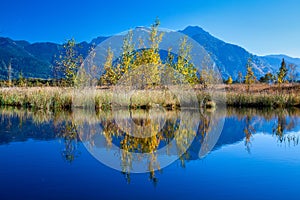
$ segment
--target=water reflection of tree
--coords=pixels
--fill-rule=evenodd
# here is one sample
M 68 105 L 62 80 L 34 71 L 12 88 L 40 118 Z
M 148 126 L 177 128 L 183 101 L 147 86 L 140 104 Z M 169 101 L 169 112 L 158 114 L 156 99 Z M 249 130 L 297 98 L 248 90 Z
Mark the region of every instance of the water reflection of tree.
M 102 134 L 106 141 L 106 147 L 111 148 L 113 144 L 123 150 L 120 153 L 120 158 L 122 170 L 122 174 L 123 174 L 128 183 L 130 183 L 130 173 L 134 159 L 142 159 L 142 154 L 138 158 L 133 157 L 132 153 L 145 153 L 150 156 L 148 156 L 148 168 L 150 180 L 156 183 L 157 179 L 155 176 L 155 169 L 160 169 L 159 164 L 157 161 L 156 151 L 162 143 L 162 139 L 168 141 L 172 135 L 170 133 L 172 128 L 174 131 L 174 126 L 170 119 L 165 122 L 165 127 L 160 130 L 158 129 L 159 125 L 146 116 L 148 116 L 147 111 L 140 111 L 145 112 L 144 114 L 138 113 L 139 111 L 134 111 L 135 113 L 130 112 L 130 116 L 137 128 L 133 129 L 129 126 L 133 124 L 128 123 L 127 118 L 127 112 L 122 112 L 118 114 L 122 115 L 122 113 L 124 116 L 117 119 L 125 119 L 117 122 L 113 113 L 98 113 L 98 121 L 97 123 L 101 125 L 102 132 L 95 132 L 94 134 Z M 148 127 L 147 132 L 152 131 L 151 136 L 143 138 L 144 137 L 135 137 L 137 136 L 141 136 L 141 131 L 143 126 Z M 91 145 L 95 145 L 93 134 L 88 134 L 88 138 L 85 136 L 84 140 L 89 140 Z M 138 131 L 136 132 L 127 132 L 129 131 Z M 176 122 L 176 119 L 172 120 Z
M 59 137 L 63 138 L 64 145 L 64 149 L 62 151 L 62 155 L 63 157 L 67 162 L 72 163 L 77 156 L 79 155 L 78 146 L 78 138 L 77 127 L 74 121 L 70 120 L 72 121 L 66 121 L 60 124 L 57 130 L 59 130 L 58 133 Z
M 171 141 L 174 136 L 174 133 L 178 128 L 180 122 L 177 121 L 177 116 L 168 118 L 165 123 L 163 128 L 160 130 L 156 129 L 159 125 L 154 122 L 150 123 L 151 120 L 143 118 L 137 119 L 139 118 L 134 119 L 135 123 L 141 125 L 150 125 L 150 129 L 152 132 L 150 137 L 143 138 L 133 137 L 140 133 L 130 133 L 118 130 L 113 124 L 115 123 L 106 122 L 102 123 L 106 137 L 106 138 L 110 138 L 118 134 L 117 137 L 121 139 L 120 142 L 120 148 L 123 150 L 121 156 L 122 168 L 122 172 L 125 176 L 127 182 L 130 182 L 130 171 L 132 167 L 133 158 L 132 153 L 147 153 L 148 161 L 149 180 L 156 186 L 158 180 L 155 172 L 156 168 L 158 172 L 161 172 L 160 165 L 158 161 L 156 152 L 161 145 L 167 144 Z M 148 124 L 142 122 L 149 122 Z M 105 139 L 110 141 L 111 139 Z M 104 126 L 109 125 L 110 127 Z M 123 127 L 125 130 L 127 129 Z
M 200 117 L 200 119 L 197 133 L 199 134 L 200 133 L 202 137 L 201 144 L 203 141 L 203 140 L 208 132 L 209 132 L 210 128 L 210 115 L 209 117 L 208 113 L 202 113 Z
M 252 119 L 250 115 L 247 115 L 245 118 L 245 125 L 244 129 L 245 139 L 245 143 L 246 149 L 248 153 L 251 153 L 251 138 L 256 131 L 252 125 L 251 126 L 251 121 Z
M 241 109 L 227 108 L 227 116 L 237 116 L 239 120 L 245 118 L 246 123 L 245 127 L 244 132 L 246 136 L 245 143 L 247 147 L 247 150 L 250 150 L 251 144 L 251 137 L 255 131 L 251 125 L 251 121 L 254 115 L 259 118 L 262 118 L 268 122 L 274 122 L 272 129 L 273 135 L 277 137 L 279 143 L 286 143 L 289 145 L 299 145 L 299 137 L 289 135 L 285 135 L 285 131 L 292 131 L 297 124 L 297 120 L 299 117 L 299 109 L 287 109 L 289 110 L 281 109 L 272 109 L 268 108 L 262 109 Z
M 196 146 L 202 146 L 203 142 L 204 144 L 204 139 L 210 131 L 211 127 L 210 127 L 212 119 L 210 113 L 202 110 L 204 112 L 201 112 L 198 125 L 196 132 L 190 132 L 188 135 L 195 138 L 194 140 L 195 140 L 194 142 L 199 144 Z M 191 156 L 191 151 L 200 151 L 197 149 L 189 149 L 187 152 L 186 149 L 183 148 L 181 149 L 185 151 L 183 152 L 178 152 L 181 153 L 181 156 L 179 157 L 180 165 L 183 168 L 187 167 L 186 166 L 186 161 L 190 160 Z M 198 135 L 200 135 L 200 137 L 195 137 Z M 193 148 L 193 146 L 190 146 L 190 148 Z M 191 117 L 193 117 L 192 115 Z
M 274 122 L 273 133 L 274 134 L 278 137 L 278 139 L 281 143 L 283 142 L 284 134 L 285 129 L 287 124 L 286 119 L 287 118 L 281 115 L 280 114 L 277 118 L 275 124 Z
M 280 143 L 286 143 L 286 142 L 290 145 L 292 142 L 294 145 L 298 145 L 299 141 L 299 138 L 294 136 L 285 135 L 286 130 L 287 131 L 290 131 L 294 129 L 296 124 L 297 124 L 296 119 L 295 117 L 289 115 L 287 112 L 283 111 L 279 113 L 278 114 L 274 123 L 273 128 L 273 133 L 277 138 Z
M 112 113 L 104 116 L 99 112 L 98 123 L 101 124 L 102 134 L 106 141 L 106 147 L 109 148 L 113 145 L 117 146 L 123 151 L 120 151 L 120 159 L 122 168 L 122 172 L 127 181 L 130 182 L 130 172 L 134 161 L 138 161 L 143 158 L 147 159 L 149 178 L 156 185 L 158 181 L 156 174 L 161 172 L 160 165 L 157 158 L 157 150 L 169 144 L 174 139 L 178 156 L 179 155 L 183 154 L 185 155 L 180 158 L 184 160 L 189 158 L 188 153 L 184 154 L 186 151 L 186 148 L 195 136 L 197 131 L 189 129 L 193 124 L 193 120 L 180 120 L 179 112 L 166 112 L 164 120 L 163 127 L 160 127 L 161 123 L 161 120 L 157 120 L 149 117 L 148 111 L 141 111 L 144 113 L 136 113 L 140 111 L 133 111 L 134 113 L 130 112 L 130 116 L 133 120 L 135 125 L 138 125 L 138 128 L 130 128 L 126 116 L 124 116 L 124 120 L 120 120 L 115 118 Z M 147 128 L 146 132 L 151 131 L 151 136 L 144 137 L 135 137 L 137 136 L 141 136 L 139 130 L 146 130 L 140 127 L 146 126 Z M 191 119 L 195 118 L 193 113 L 184 113 L 184 117 L 187 119 Z M 89 143 L 94 145 L 93 136 L 89 135 L 87 139 L 92 142 Z M 167 146 L 165 154 L 169 155 L 171 153 L 169 148 L 173 146 Z M 133 156 L 132 153 L 140 153 L 136 156 Z M 127 132 L 129 131 L 138 131 L 136 132 Z M 121 113 L 119 114 L 126 114 L 126 112 Z M 145 157 L 143 153 L 148 155 Z M 117 119 L 118 123 L 115 123 Z

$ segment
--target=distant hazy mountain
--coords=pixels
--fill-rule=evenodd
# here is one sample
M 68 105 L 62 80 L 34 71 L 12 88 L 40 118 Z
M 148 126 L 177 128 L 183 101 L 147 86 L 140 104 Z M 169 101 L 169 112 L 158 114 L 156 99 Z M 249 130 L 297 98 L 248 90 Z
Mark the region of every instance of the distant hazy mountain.
M 282 59 L 284 58 L 287 63 L 291 63 L 296 65 L 300 67 L 300 58 L 294 58 L 284 55 L 270 55 L 262 57 L 264 59 L 271 65 L 273 66 L 277 66 L 277 69 L 279 69 L 280 65 L 277 63 L 281 63 Z M 299 69 L 298 70 L 299 72 Z
M 291 58 L 285 55 L 267 56 L 261 57 L 251 54 L 241 47 L 231 44 L 225 42 L 214 37 L 205 31 L 201 28 L 196 26 L 189 26 L 181 32 L 191 37 L 206 49 L 210 54 L 216 63 L 220 70 L 224 78 L 227 78 L 230 74 L 235 80 L 239 71 L 241 71 L 245 76 L 246 70 L 246 64 L 249 57 L 252 57 L 254 71 L 256 76 L 259 77 L 263 76 L 265 73 L 269 72 L 273 73 L 277 72 L 280 66 L 283 57 L 289 63 L 293 63 L 300 66 L 300 58 Z
M 300 71 L 300 58 L 292 58 L 285 55 L 274 55 L 259 57 L 248 52 L 244 49 L 236 45 L 230 44 L 214 37 L 200 27 L 190 26 L 179 32 L 181 32 L 191 37 L 207 50 L 219 68 L 224 78 L 227 78 L 230 74 L 235 80 L 239 71 L 240 71 L 245 75 L 246 68 L 245 68 L 248 58 L 251 56 L 253 60 L 254 71 L 257 77 L 263 76 L 265 73 L 270 72 L 274 73 L 278 71 L 282 58 L 285 58 L 288 64 L 292 63 L 299 66 L 298 71 Z M 60 53 L 62 48 L 62 44 L 48 43 L 50 42 L 36 43 L 32 44 L 26 41 L 15 41 L 9 38 L 0 37 L 0 79 L 7 79 L 7 67 L 10 60 L 12 64 L 12 74 L 15 78 L 19 76 L 21 71 L 25 77 L 47 78 L 51 78 L 53 74 L 52 67 L 56 58 Z M 89 42 L 83 42 L 78 44 L 77 51 L 84 56 L 87 55 L 92 45 L 98 45 L 109 37 L 98 37 Z

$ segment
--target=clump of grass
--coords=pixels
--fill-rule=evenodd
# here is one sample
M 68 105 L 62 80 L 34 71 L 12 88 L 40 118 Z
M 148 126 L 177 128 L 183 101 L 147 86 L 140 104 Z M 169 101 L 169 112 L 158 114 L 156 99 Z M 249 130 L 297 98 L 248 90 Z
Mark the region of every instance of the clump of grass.
M 36 109 L 50 110 L 59 109 L 70 109 L 72 106 L 72 96 L 71 89 L 56 88 L 52 88 L 5 88 L 1 89 L 0 98 L 0 104 L 3 106 L 10 106 L 27 108 Z
M 109 90 L 97 90 L 95 95 L 94 98 L 95 104 L 95 108 L 98 109 L 108 111 L 106 110 L 111 110 L 112 107 L 111 106 L 113 95 L 113 93 Z

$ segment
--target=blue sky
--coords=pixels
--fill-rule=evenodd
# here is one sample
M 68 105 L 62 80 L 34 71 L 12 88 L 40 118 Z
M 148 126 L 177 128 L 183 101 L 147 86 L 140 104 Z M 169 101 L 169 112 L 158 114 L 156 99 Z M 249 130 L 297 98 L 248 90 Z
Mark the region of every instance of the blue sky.
M 300 1 L 294 0 L 197 0 L 192 1 L 186 0 L 178 0 L 124 1 L 108 0 L 104 1 L 100 0 L 71 1 L 61 0 L 7 0 L 0 2 L 1 9 L 0 16 L 0 36 L 6 36 L 15 39 L 23 39 L 33 42 L 40 41 L 63 42 L 67 39 L 73 37 L 78 41 L 89 41 L 93 38 L 102 35 L 111 35 L 139 26 L 149 26 L 158 15 L 161 21 L 161 27 L 178 30 L 182 29 L 189 25 L 198 25 L 215 36 L 225 41 L 242 46 L 251 52 L 260 55 L 273 54 L 277 54 L 281 53 L 300 58 Z

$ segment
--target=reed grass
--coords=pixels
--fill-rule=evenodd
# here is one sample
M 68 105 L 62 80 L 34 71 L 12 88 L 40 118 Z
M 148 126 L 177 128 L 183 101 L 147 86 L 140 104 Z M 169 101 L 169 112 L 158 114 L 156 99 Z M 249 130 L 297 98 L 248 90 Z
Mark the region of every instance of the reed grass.
M 267 93 L 262 94 L 258 94 L 238 93 L 227 93 L 226 96 L 227 101 L 226 102 L 227 106 L 242 108 L 265 108 L 263 107 L 270 108 L 286 108 L 299 107 L 300 105 L 300 96 L 295 94 L 265 94 Z
M 195 105 L 193 98 L 189 95 L 190 93 L 184 91 L 180 93 L 174 93 L 175 90 L 171 91 L 157 89 L 144 91 L 143 90 L 135 91 L 131 96 L 125 93 L 117 93 L 111 89 L 99 89 L 82 93 L 75 92 L 74 88 L 50 87 L 32 87 L 30 88 L 15 87 L 11 88 L 0 88 L 0 106 L 7 106 L 29 108 L 36 110 L 70 110 L 74 107 L 84 107 L 91 106 L 97 110 L 111 110 L 113 106 L 118 107 L 125 107 L 135 109 L 148 109 L 148 108 L 161 106 L 170 110 L 175 110 L 187 105 Z M 295 92 L 284 93 L 276 92 L 263 92 L 249 93 L 238 91 L 218 91 L 212 94 L 211 93 L 199 90 L 194 90 L 198 105 L 198 106 L 213 107 L 223 103 L 230 107 L 247 108 L 260 108 L 264 107 L 271 108 L 283 108 L 300 107 L 300 95 Z
M 70 109 L 72 106 L 72 90 L 70 89 L 52 87 L 42 88 L 39 87 L 35 88 L 19 88 L 16 87 L 12 88 L 0 88 L 0 105 L 5 106 L 10 106 L 27 108 L 38 109 L 48 110 L 63 109 Z

